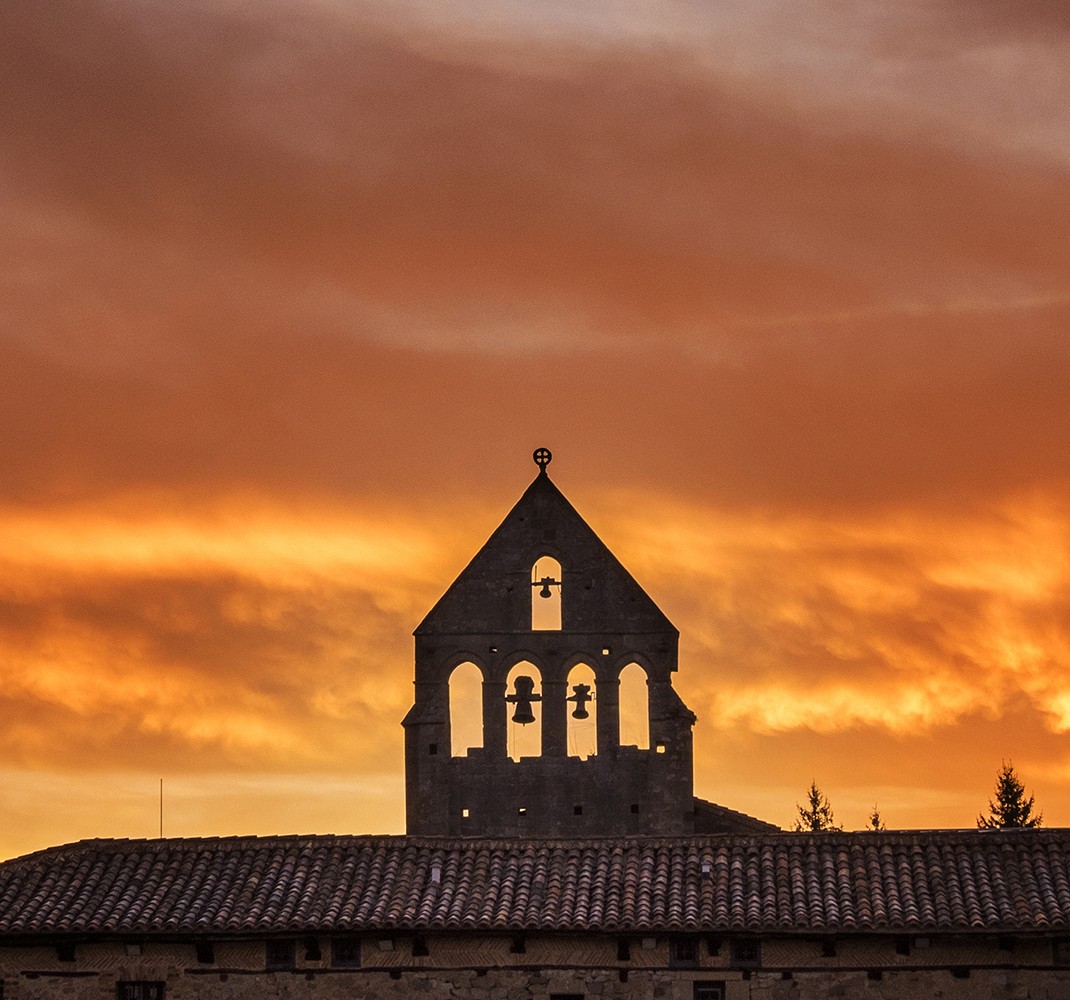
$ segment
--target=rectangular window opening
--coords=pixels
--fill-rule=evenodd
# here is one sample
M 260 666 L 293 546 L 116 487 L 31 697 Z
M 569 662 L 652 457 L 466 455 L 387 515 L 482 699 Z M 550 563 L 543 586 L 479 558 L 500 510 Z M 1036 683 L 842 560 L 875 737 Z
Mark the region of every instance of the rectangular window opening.
M 429 746 L 429 755 L 438 755 L 438 743 L 431 743 Z
M 296 941 L 292 939 L 270 939 L 265 942 L 265 969 L 270 970 L 285 970 L 294 969 L 296 962 Z
M 465 819 L 470 818 L 471 812 L 468 807 L 464 807 L 461 811 L 461 817 Z
M 659 754 L 665 754 L 667 747 L 667 743 L 664 741 L 657 741 L 655 744 L 655 752 Z
M 214 947 L 213 942 L 208 941 L 196 942 L 196 958 L 198 963 L 203 964 L 214 964 L 215 960 Z
M 338 968 L 356 968 L 361 966 L 361 941 L 358 935 L 346 935 L 332 938 L 331 943 L 331 966 Z
M 117 984 L 116 994 L 117 1000 L 164 1000 L 165 994 L 165 983 L 161 981 L 146 981 L 120 980 Z
M 573 811 L 574 815 L 579 816 L 583 814 L 583 806 L 578 804 L 573 806 Z
M 731 965 L 738 967 L 754 968 L 761 965 L 761 955 L 760 940 L 752 938 L 740 938 L 733 940 L 731 948 Z
M 705 980 L 697 980 L 693 982 L 693 1000 L 725 1000 L 725 985 L 724 981 Z
M 1053 950 L 1053 961 L 1055 965 L 1064 966 L 1070 966 L 1070 937 L 1055 937 L 1052 942 Z
M 517 810 L 517 815 L 522 817 L 527 815 L 527 808 L 523 806 L 519 806 Z
M 630 810 L 631 814 L 637 814 L 641 811 L 638 803 L 631 803 Z
M 698 942 L 696 938 L 691 936 L 680 936 L 670 939 L 670 946 L 669 963 L 671 967 L 694 967 L 698 965 Z
M 412 939 L 411 954 L 415 957 L 428 957 L 430 953 L 425 937 L 417 936 Z
M 626 938 L 619 938 L 617 944 L 617 957 L 618 961 L 630 961 L 631 956 L 630 941 Z

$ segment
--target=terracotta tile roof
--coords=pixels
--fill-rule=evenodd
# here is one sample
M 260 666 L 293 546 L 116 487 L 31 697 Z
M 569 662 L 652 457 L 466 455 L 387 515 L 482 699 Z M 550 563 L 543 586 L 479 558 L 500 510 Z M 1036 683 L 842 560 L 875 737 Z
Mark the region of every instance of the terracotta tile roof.
M 1070 830 L 988 832 L 961 831 L 813 834 L 566 841 L 505 841 L 394 837 L 297 836 L 250 838 L 83 841 L 0 863 L 0 937 L 65 934 L 227 934 L 320 931 L 475 929 L 501 930 L 883 932 L 1051 930 L 1070 926 Z

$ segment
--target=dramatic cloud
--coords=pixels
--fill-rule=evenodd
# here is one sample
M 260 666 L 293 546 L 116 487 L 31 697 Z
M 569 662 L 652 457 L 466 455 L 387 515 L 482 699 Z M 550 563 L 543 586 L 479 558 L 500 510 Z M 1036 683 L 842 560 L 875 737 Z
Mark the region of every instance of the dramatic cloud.
M 844 823 L 859 826 L 876 798 L 891 825 L 970 825 L 1002 758 L 1013 757 L 1052 823 L 1070 822 L 1070 695 L 1066 682 L 1070 612 L 1070 21 L 1065 4 L 747 3 L 495 5 L 270 0 L 253 5 L 110 0 L 48 5 L 16 0 L 0 10 L 0 236 L 8 250 L 0 278 L 0 794 L 15 823 L 0 855 L 82 835 L 151 833 L 158 777 L 170 787 L 169 832 L 400 828 L 401 718 L 411 699 L 411 630 L 521 492 L 536 444 L 555 449 L 554 478 L 683 631 L 680 689 L 698 715 L 699 792 L 784 824 L 812 776 L 830 793 Z

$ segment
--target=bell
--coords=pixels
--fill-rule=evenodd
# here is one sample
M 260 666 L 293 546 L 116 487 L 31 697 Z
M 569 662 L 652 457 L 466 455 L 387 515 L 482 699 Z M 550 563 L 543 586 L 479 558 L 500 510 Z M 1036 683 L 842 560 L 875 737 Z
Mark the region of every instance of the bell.
M 589 718 L 589 712 L 582 705 L 578 704 L 572 713 L 572 717 L 578 720 L 583 720 Z
M 546 599 L 550 598 L 552 595 L 549 584 L 547 582 L 543 582 L 543 586 L 539 592 L 539 597 Z
M 516 678 L 514 682 L 514 694 L 507 696 L 506 701 L 516 706 L 511 721 L 521 725 L 526 725 L 536 721 L 532 709 L 532 703 L 543 700 L 540 695 L 534 693 L 534 680 L 530 677 L 522 675 Z
M 526 725 L 536 721 L 530 705 L 531 704 L 518 703 L 516 708 L 512 717 L 512 721 L 521 725 Z

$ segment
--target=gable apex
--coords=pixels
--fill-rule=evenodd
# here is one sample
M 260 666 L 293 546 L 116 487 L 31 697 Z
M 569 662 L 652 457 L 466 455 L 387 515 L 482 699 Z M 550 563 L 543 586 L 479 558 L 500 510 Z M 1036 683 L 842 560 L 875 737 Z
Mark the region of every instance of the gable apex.
M 531 631 L 532 572 L 537 559 L 551 557 L 561 564 L 561 631 L 588 633 L 670 633 L 676 636 L 677 630 L 551 480 L 545 469 L 550 455 L 544 448 L 534 453 L 541 470 L 511 510 L 415 630 L 416 635 Z

